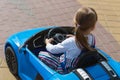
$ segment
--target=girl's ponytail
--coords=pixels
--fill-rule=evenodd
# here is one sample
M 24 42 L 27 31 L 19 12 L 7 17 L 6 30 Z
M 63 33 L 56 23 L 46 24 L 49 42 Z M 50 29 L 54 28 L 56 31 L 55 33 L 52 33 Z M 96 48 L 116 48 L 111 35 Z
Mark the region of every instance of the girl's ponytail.
M 91 51 L 94 50 L 89 44 L 88 41 L 87 37 L 85 37 L 84 32 L 90 29 L 94 29 L 95 23 L 96 25 L 97 18 L 97 14 L 93 8 L 88 8 L 82 7 L 84 8 L 79 9 L 76 14 L 74 18 L 74 21 L 76 29 L 75 37 L 76 43 L 79 48 L 83 48 Z
M 81 48 L 92 51 L 94 49 L 90 47 L 87 40 L 88 40 L 87 37 L 85 37 L 80 28 L 81 27 L 77 27 L 76 30 L 75 38 L 77 46 L 80 48 Z

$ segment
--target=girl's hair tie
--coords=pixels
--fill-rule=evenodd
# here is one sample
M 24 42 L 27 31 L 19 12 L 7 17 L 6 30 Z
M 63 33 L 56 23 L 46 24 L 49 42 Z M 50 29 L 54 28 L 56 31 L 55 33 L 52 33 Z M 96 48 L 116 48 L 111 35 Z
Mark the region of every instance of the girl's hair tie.
M 77 23 L 77 27 L 81 28 L 80 27 L 82 26 L 78 24 Z

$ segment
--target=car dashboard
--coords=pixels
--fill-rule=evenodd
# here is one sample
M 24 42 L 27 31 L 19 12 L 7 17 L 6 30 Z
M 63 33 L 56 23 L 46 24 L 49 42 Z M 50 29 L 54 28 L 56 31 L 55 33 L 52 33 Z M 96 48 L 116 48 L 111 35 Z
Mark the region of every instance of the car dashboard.
M 49 28 L 43 31 L 38 32 L 38 33 L 33 36 L 27 41 L 27 43 L 26 42 L 27 45 L 29 50 L 35 53 L 37 53 L 42 50 L 42 51 L 46 51 L 46 49 L 45 46 L 47 45 L 45 44 L 45 40 L 48 37 L 48 33 L 52 28 Z M 54 32 L 55 35 L 57 32 L 59 32 L 59 28 L 61 28 L 64 29 L 65 31 L 67 31 L 67 34 L 74 34 L 74 27 L 66 27 L 66 26 L 63 26 L 63 27 L 55 27 L 56 28 L 56 31 Z M 54 27 L 53 28 L 54 28 Z M 57 29 L 58 28 L 58 29 Z

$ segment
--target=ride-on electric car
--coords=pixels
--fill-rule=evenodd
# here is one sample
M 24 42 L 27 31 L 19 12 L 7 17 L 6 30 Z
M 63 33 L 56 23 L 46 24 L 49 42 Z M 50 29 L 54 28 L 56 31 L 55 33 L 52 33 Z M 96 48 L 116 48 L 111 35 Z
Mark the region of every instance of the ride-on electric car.
M 19 80 L 120 80 L 120 63 L 110 57 L 108 54 L 101 50 L 97 48 L 96 47 L 96 51 L 89 51 L 84 54 L 80 56 L 79 55 L 79 60 L 77 64 L 77 67 L 69 72 L 69 73 L 62 74 L 52 69 L 38 58 L 38 55 L 40 51 L 47 51 L 45 47 L 46 46 L 44 42 L 46 38 L 49 38 L 54 37 L 54 44 L 58 43 L 66 39 L 66 35 L 69 34 L 74 34 L 74 27 L 66 26 L 59 26 L 61 27 L 55 26 L 50 26 L 46 27 L 42 27 L 33 29 L 26 30 L 21 32 L 19 32 L 9 37 L 6 41 L 4 51 L 5 49 L 5 56 L 8 67 L 11 73 Z M 99 60 L 98 58 L 99 56 Z

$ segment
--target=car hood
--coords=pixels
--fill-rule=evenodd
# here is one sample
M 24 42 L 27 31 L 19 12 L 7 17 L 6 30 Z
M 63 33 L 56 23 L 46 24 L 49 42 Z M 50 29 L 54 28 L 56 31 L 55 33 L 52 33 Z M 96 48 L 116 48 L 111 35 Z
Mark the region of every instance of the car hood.
M 8 41 L 11 40 L 15 43 L 18 47 L 24 44 L 26 41 L 39 32 L 50 28 L 54 26 L 49 26 L 47 27 L 42 27 L 38 28 L 30 29 L 16 33 L 9 37 L 8 40 Z

